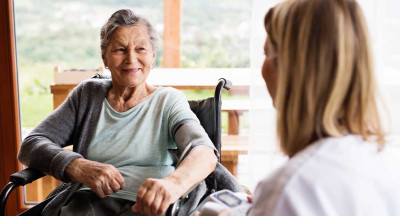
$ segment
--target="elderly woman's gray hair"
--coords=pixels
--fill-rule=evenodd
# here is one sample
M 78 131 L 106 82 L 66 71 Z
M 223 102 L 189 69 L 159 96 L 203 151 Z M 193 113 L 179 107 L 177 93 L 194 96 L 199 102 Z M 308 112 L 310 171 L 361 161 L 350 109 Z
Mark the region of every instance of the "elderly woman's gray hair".
M 102 27 L 100 37 L 101 40 L 100 45 L 103 56 L 104 55 L 110 39 L 113 32 L 119 27 L 137 25 L 142 25 L 146 26 L 150 38 L 150 42 L 154 51 L 156 50 L 157 46 L 158 39 L 158 35 L 155 29 L 150 21 L 146 18 L 137 14 L 132 11 L 128 9 L 122 9 L 115 12 L 108 20 L 106 24 Z

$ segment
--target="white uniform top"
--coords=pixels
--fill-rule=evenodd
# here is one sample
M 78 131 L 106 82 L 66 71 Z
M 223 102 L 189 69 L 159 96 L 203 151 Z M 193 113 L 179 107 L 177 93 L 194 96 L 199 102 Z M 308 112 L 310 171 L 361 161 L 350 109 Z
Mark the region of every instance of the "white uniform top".
M 397 154 L 397 161 L 394 152 L 388 147 L 378 153 L 377 145 L 363 141 L 361 136 L 353 135 L 337 138 L 327 138 L 319 140 L 294 156 L 281 168 L 275 172 L 269 177 L 261 181 L 256 188 L 253 200 L 253 208 L 250 215 L 258 216 L 262 215 L 289 216 L 293 215 L 312 216 L 351 216 L 389 216 L 400 215 L 400 169 L 399 158 Z

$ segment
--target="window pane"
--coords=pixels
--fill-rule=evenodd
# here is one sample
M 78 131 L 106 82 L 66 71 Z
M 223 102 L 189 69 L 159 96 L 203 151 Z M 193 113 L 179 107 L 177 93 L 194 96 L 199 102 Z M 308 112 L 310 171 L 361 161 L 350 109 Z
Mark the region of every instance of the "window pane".
M 247 68 L 251 65 L 249 56 L 250 48 L 250 29 L 252 0 L 187 0 L 182 3 L 183 12 L 182 24 L 183 23 L 181 36 L 182 38 L 182 54 L 181 59 L 182 63 L 182 67 L 193 68 L 228 68 L 232 67 Z

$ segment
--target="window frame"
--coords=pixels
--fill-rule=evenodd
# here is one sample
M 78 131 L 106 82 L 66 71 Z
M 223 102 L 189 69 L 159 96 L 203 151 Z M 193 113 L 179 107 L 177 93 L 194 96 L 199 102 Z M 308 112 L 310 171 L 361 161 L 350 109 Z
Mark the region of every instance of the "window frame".
M 0 70 L 2 74 L 0 77 L 0 156 L 2 159 L 1 163 L 5 166 L 0 166 L 0 187 L 3 188 L 9 181 L 9 176 L 14 173 L 21 170 L 21 167 L 17 160 L 17 154 L 20 143 L 20 122 L 19 109 L 18 92 L 16 55 L 15 36 L 14 25 L 13 0 L 6 0 L 0 2 L 0 48 Z M 10 216 L 15 215 L 31 207 L 23 203 L 23 188 L 20 187 L 11 193 L 6 206 L 5 214 Z

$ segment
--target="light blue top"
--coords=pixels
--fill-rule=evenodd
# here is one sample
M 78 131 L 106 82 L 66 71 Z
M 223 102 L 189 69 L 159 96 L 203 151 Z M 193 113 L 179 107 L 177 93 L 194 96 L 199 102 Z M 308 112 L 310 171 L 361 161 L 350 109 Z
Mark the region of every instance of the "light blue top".
M 148 98 L 127 111 L 120 113 L 116 111 L 111 107 L 106 99 L 104 99 L 94 137 L 89 146 L 87 159 L 113 165 L 118 169 L 124 178 L 125 182 L 125 188 L 109 196 L 121 198 L 128 200 L 135 201 L 137 191 L 144 181 L 148 178 L 162 178 L 173 172 L 176 161 L 167 149 L 178 149 L 171 136 L 175 124 L 185 119 L 193 119 L 198 120 L 190 108 L 186 98 L 182 92 L 172 88 L 158 87 L 154 93 Z M 88 187 L 84 186 L 79 190 L 90 190 Z

